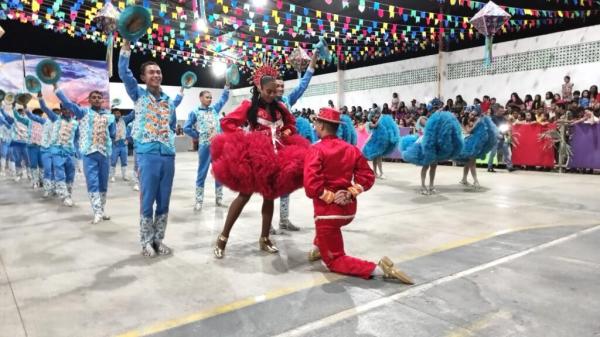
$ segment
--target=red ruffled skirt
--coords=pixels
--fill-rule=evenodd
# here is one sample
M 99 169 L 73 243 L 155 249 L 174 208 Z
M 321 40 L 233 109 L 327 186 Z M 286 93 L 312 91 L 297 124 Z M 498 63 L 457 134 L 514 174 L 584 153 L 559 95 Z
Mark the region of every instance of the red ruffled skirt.
M 232 190 L 245 194 L 260 193 L 265 199 L 275 199 L 283 195 L 289 194 L 303 186 L 303 175 L 304 161 L 310 145 L 306 139 L 297 135 L 284 137 L 275 152 L 270 136 L 261 132 L 236 132 L 234 133 L 224 133 L 217 136 L 211 141 L 211 150 L 212 168 L 215 179 Z

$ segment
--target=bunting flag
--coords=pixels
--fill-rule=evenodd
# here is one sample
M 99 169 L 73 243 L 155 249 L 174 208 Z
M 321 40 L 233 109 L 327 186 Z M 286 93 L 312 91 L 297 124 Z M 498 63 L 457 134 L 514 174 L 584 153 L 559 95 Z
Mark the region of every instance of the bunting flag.
M 137 4 L 148 8 L 152 15 L 153 24 L 146 33 L 133 47 L 134 52 L 147 54 L 153 57 L 202 66 L 210 65 L 214 60 L 224 58 L 237 63 L 243 72 L 249 62 L 257 61 L 268 55 L 275 58 L 288 55 L 296 48 L 311 50 L 320 36 L 326 38 L 335 63 L 350 63 L 394 55 L 430 49 L 435 50 L 441 38 L 447 43 L 484 38 L 469 22 L 470 17 L 445 14 L 408 8 L 393 4 L 368 0 L 324 0 L 323 9 L 315 9 L 289 3 L 285 0 L 274 0 L 265 8 L 251 6 L 250 0 L 178 0 L 167 2 L 143 0 L 114 0 L 113 4 L 122 11 L 127 5 Z M 108 34 L 97 27 L 93 20 L 103 7 L 106 0 L 6 0 L 0 4 L 0 20 L 13 20 L 38 26 L 74 37 L 106 44 L 112 39 L 117 48 L 123 42 L 117 33 Z M 510 7 L 501 7 L 514 17 L 496 34 L 507 34 L 549 25 L 558 25 L 570 20 L 600 15 L 600 10 L 589 0 L 551 0 L 567 5 L 564 10 L 552 10 Z M 378 20 L 347 16 L 334 12 L 336 5 L 343 9 L 357 8 L 359 12 L 372 12 L 377 15 L 367 15 Z M 475 11 L 483 7 L 486 2 L 467 0 L 445 0 L 449 5 L 467 7 Z M 291 69 L 289 63 L 281 62 Z

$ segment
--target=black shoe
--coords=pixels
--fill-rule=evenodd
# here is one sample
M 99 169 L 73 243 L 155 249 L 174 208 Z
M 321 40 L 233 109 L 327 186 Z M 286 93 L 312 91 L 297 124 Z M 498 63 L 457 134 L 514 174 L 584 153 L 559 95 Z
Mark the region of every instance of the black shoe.
M 488 168 L 489 169 L 486 171 L 494 173 L 497 172 L 493 169 L 495 168 Z
M 515 168 L 511 167 L 512 168 L 508 168 L 508 172 L 512 172 L 516 170 Z

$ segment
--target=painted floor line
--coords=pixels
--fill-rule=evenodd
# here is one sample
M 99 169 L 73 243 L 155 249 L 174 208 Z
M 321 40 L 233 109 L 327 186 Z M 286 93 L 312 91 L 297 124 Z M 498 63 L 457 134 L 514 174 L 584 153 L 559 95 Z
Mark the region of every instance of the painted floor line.
M 446 276 L 430 282 L 411 287 L 405 291 L 389 296 L 381 298 L 329 316 L 324 318 L 304 325 L 275 336 L 276 337 L 291 337 L 300 336 L 329 326 L 342 320 L 347 319 L 399 300 L 406 297 L 418 295 L 434 287 L 476 273 L 514 260 L 524 256 L 550 247 L 600 229 L 600 225 L 598 225 L 545 243 L 495 260 L 451 275 Z
M 325 274 L 315 279 L 292 286 L 273 290 L 261 295 L 249 297 L 223 305 L 189 314 L 184 316 L 156 323 L 149 326 L 135 329 L 117 335 L 114 337 L 139 337 L 154 334 L 188 324 L 197 322 L 212 317 L 241 309 L 256 304 L 288 295 L 293 293 L 339 280 L 348 277 L 337 274 Z M 444 251 L 464 246 L 504 234 L 521 231 L 544 228 L 556 227 L 552 225 L 509 229 L 493 232 L 446 243 L 425 252 L 407 255 L 393 260 L 397 263 L 402 262 L 430 255 Z

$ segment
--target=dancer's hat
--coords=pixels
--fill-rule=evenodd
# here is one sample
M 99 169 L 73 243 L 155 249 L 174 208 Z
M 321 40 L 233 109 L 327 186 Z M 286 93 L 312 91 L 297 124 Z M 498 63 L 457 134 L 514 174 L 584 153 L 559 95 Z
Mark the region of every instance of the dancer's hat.
M 340 118 L 340 112 L 335 109 L 327 107 L 323 108 L 321 108 L 318 115 L 312 117 L 313 120 L 319 120 L 327 122 L 336 124 L 340 124 L 341 123 Z
M 152 24 L 150 12 L 142 6 L 136 5 L 134 6 L 129 6 L 120 14 L 118 22 L 118 30 L 121 36 L 126 39 L 133 42 L 136 41 L 147 32 L 147 30 Z
M 52 59 L 45 59 L 38 63 L 36 67 L 36 74 L 40 81 L 46 84 L 53 84 L 57 83 L 60 79 L 62 72 L 60 67 L 57 62 Z
M 32 99 L 32 95 L 28 93 L 19 93 L 16 97 L 16 103 L 24 106 L 28 104 L 31 100 Z
M 319 41 L 315 46 L 316 51 L 318 52 L 319 58 L 327 62 L 327 63 L 331 62 L 332 57 L 327 44 L 324 38 L 323 37 L 319 37 Z
M 227 68 L 226 75 L 227 81 L 232 85 L 238 85 L 240 80 L 240 76 L 238 67 L 234 63 Z
M 197 76 L 194 72 L 190 71 L 187 71 L 182 75 L 181 80 L 181 86 L 187 89 L 193 87 L 197 80 Z
M 9 105 L 13 104 L 15 101 L 15 94 L 10 92 L 9 92 L 7 93 L 6 93 L 4 98 L 4 102 Z
M 25 84 L 27 91 L 33 94 L 37 94 L 41 91 L 42 87 L 41 83 L 38 79 L 38 78 L 32 75 L 29 75 L 25 77 Z

